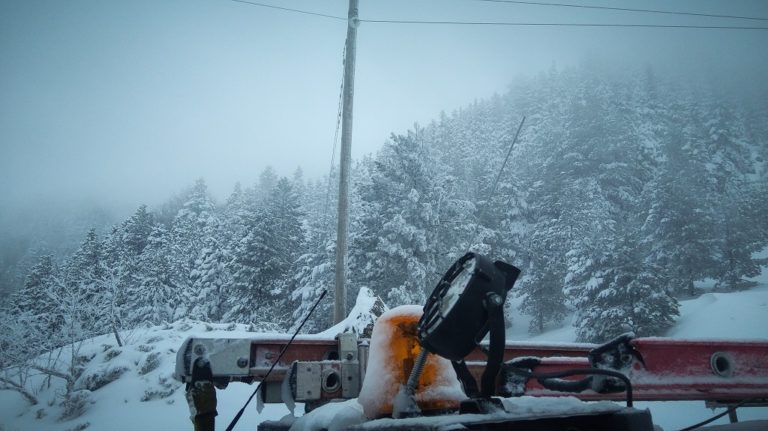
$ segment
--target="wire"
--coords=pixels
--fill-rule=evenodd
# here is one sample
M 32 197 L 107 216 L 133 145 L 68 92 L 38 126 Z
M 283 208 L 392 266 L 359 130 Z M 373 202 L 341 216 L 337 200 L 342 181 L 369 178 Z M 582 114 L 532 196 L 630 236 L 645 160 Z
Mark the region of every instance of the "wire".
M 319 13 L 289 8 L 255 2 L 243 0 L 232 0 L 230 1 L 256 6 L 274 9 L 291 12 L 321 17 L 334 19 L 338 20 L 347 21 L 347 18 L 338 16 Z
M 499 26 L 538 27 L 601 27 L 624 28 L 665 28 L 688 29 L 716 29 L 739 30 L 768 30 L 768 27 L 748 26 L 697 25 L 633 24 L 593 23 L 544 23 L 522 22 L 477 21 L 435 21 L 413 20 L 382 20 L 360 19 L 360 23 L 365 23 L 406 24 L 450 25 Z
M 238 412 L 226 429 L 226 431 L 232 431 L 235 426 L 238 422 L 243 414 L 247 406 L 260 389 L 267 378 L 279 362 L 302 328 L 322 299 L 326 296 L 327 290 L 324 289 L 303 320 L 293 335 L 287 343 L 282 349 L 277 358 L 259 383 L 254 391 L 248 399 L 245 404 Z
M 739 407 L 753 400 L 744 400 L 739 403 L 735 405 L 729 407 L 723 412 L 703 421 L 680 430 L 678 431 L 690 431 L 699 428 L 712 422 L 734 411 Z
M 523 116 L 508 150 L 506 157 L 498 172 L 489 194 L 487 198 L 489 201 L 493 198 L 498 183 L 512 151 L 516 143 L 523 125 L 526 118 L 527 117 Z M 474 228 L 470 237 L 473 242 L 481 225 L 482 224 L 477 223 Z M 447 255 L 450 253 L 446 253 L 443 255 Z
M 768 30 L 768 27 L 744 26 L 705 25 L 645 24 L 575 23 L 548 23 L 514 22 L 484 21 L 442 21 L 408 20 L 364 19 L 360 19 L 359 22 L 379 24 L 414 24 L 437 25 L 511 26 L 524 27 L 598 27 L 621 28 L 666 28 L 689 29 L 714 29 L 737 30 Z M 229 0 L 239 3 L 326 18 L 347 21 L 347 18 L 337 16 L 283 7 L 244 0 Z M 768 18 L 727 16 L 724 15 L 716 17 L 761 20 L 768 20 Z M 541 3 L 541 5 L 568 7 L 579 7 L 579 5 Z M 627 11 L 663 13 L 674 13 L 666 11 L 638 10 L 627 9 Z M 618 9 L 622 8 L 599 7 L 595 6 L 588 8 Z M 472 0 L 476 1 L 493 1 L 491 0 Z M 539 4 L 534 2 L 527 2 L 531 4 Z M 704 13 L 700 16 L 709 16 Z M 500 2 L 503 0 L 494 0 Z
M 344 70 L 346 62 L 346 43 L 345 41 L 342 57 L 342 76 L 339 93 L 336 127 L 334 135 L 332 154 L 328 177 L 328 183 L 326 197 L 323 210 L 323 216 L 322 220 L 324 224 L 327 220 L 330 203 L 331 189 L 332 183 L 335 157 L 338 141 L 339 131 L 342 118 L 343 99 L 344 79 Z M 327 235 L 330 236 L 330 226 L 325 226 L 328 228 Z
M 515 135 L 513 140 L 509 148 L 503 163 L 497 175 L 490 193 L 491 198 L 495 193 L 496 188 L 503 171 L 508 161 L 515 144 L 518 138 L 524 122 L 527 117 L 523 116 Z
M 602 6 L 561 3 L 551 3 L 528 1 L 506 0 L 468 0 L 471 1 L 497 3 L 518 4 L 525 5 L 546 6 L 588 9 L 606 10 L 628 12 L 651 13 L 673 15 L 690 16 L 716 18 L 736 19 L 768 21 L 768 18 L 744 16 L 711 14 L 690 12 L 683 12 L 663 10 L 623 8 L 617 7 Z

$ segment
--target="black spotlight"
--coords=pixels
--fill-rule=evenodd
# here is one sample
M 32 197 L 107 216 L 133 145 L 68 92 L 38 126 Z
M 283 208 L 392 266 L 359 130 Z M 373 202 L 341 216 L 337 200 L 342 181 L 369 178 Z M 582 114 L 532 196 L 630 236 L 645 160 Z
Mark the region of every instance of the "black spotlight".
M 501 261 L 493 262 L 485 256 L 473 253 L 468 253 L 452 265 L 438 283 L 426 303 L 418 328 L 418 338 L 423 349 L 451 360 L 464 387 L 470 397 L 477 396 L 477 387 L 468 370 L 463 361 L 490 331 L 490 338 L 487 367 L 482 377 L 480 396 L 491 397 L 495 388 L 495 379 L 503 360 L 505 340 L 505 330 L 503 307 L 507 292 L 512 288 L 520 273 L 520 269 Z

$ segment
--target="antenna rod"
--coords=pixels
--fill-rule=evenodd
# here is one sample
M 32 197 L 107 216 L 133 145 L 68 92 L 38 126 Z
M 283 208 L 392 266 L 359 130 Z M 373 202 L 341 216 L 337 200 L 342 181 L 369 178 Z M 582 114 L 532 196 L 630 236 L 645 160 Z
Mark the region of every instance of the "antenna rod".
M 336 251 L 334 323 L 338 323 L 344 319 L 346 314 L 346 288 L 345 283 L 349 210 L 348 203 L 351 156 L 351 145 L 353 118 L 353 102 L 357 28 L 359 24 L 358 11 L 358 0 L 350 0 L 349 5 L 346 45 L 346 58 L 344 72 L 343 107 L 342 122 L 340 176 L 338 206 L 338 217 Z

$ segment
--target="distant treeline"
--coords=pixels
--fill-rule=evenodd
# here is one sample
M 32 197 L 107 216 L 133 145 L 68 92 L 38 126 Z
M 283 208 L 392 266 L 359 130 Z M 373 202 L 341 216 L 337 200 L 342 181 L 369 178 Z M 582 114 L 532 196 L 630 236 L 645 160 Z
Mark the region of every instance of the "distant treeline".
M 662 335 L 678 313 L 678 297 L 696 294 L 694 281 L 711 277 L 717 290 L 747 289 L 763 263 L 753 256 L 768 245 L 768 96 L 735 101 L 711 88 L 696 87 L 658 78 L 649 70 L 607 76 L 586 68 L 548 72 L 513 86 L 506 94 L 481 101 L 389 139 L 378 153 L 355 162 L 351 202 L 348 302 L 362 285 L 370 288 L 390 306 L 422 302 L 449 264 L 469 249 L 516 264 L 524 273 L 513 294 L 524 296 L 521 310 L 507 310 L 511 322 L 519 311 L 533 316 L 530 331 L 535 333 L 560 323 L 573 310 L 579 339 L 598 342 L 630 329 L 639 335 Z M 237 187 L 225 202 L 216 206 L 201 179 L 187 192 L 154 213 L 144 206 L 101 238 L 92 230 L 76 252 L 63 261 L 42 254 L 6 307 L 4 320 L 25 317 L 42 324 L 42 333 L 53 334 L 74 320 L 84 335 L 187 317 L 209 321 L 253 323 L 255 329 L 290 329 L 324 288 L 331 293 L 309 324 L 309 331 L 330 327 L 335 263 L 336 180 L 306 181 L 299 172 L 291 178 L 281 178 L 268 168 L 252 188 Z M 522 116 L 527 118 L 505 171 L 499 172 Z

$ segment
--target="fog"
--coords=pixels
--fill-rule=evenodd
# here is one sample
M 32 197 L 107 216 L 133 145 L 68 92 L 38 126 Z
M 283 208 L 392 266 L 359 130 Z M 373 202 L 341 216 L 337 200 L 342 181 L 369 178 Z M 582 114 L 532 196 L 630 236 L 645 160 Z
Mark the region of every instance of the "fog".
M 0 6 L 0 216 L 52 205 L 90 205 L 125 212 L 142 203 L 157 204 L 204 176 L 216 198 L 223 199 L 237 181 L 252 184 L 262 169 L 271 164 L 280 175 L 290 175 L 299 166 L 309 178 L 328 173 L 333 149 L 346 22 L 225 0 L 130 1 L 126 2 L 5 0 Z M 767 30 L 396 24 L 362 22 L 359 28 L 352 157 L 375 152 L 392 132 L 402 133 L 416 122 L 423 123 L 482 98 L 503 92 L 517 77 L 534 75 L 551 67 L 563 68 L 587 62 L 604 67 L 651 67 L 658 73 L 693 80 L 718 80 L 725 90 L 755 94 L 755 85 L 764 88 L 768 73 Z M 494 21 L 498 22 L 699 25 L 768 27 L 767 20 L 742 20 L 477 1 L 360 1 L 360 17 L 364 20 Z M 761 1 L 592 1 L 586 4 L 702 13 L 768 17 L 768 3 Z M 337 0 L 312 1 L 269 2 L 269 4 L 346 17 L 347 1 Z

